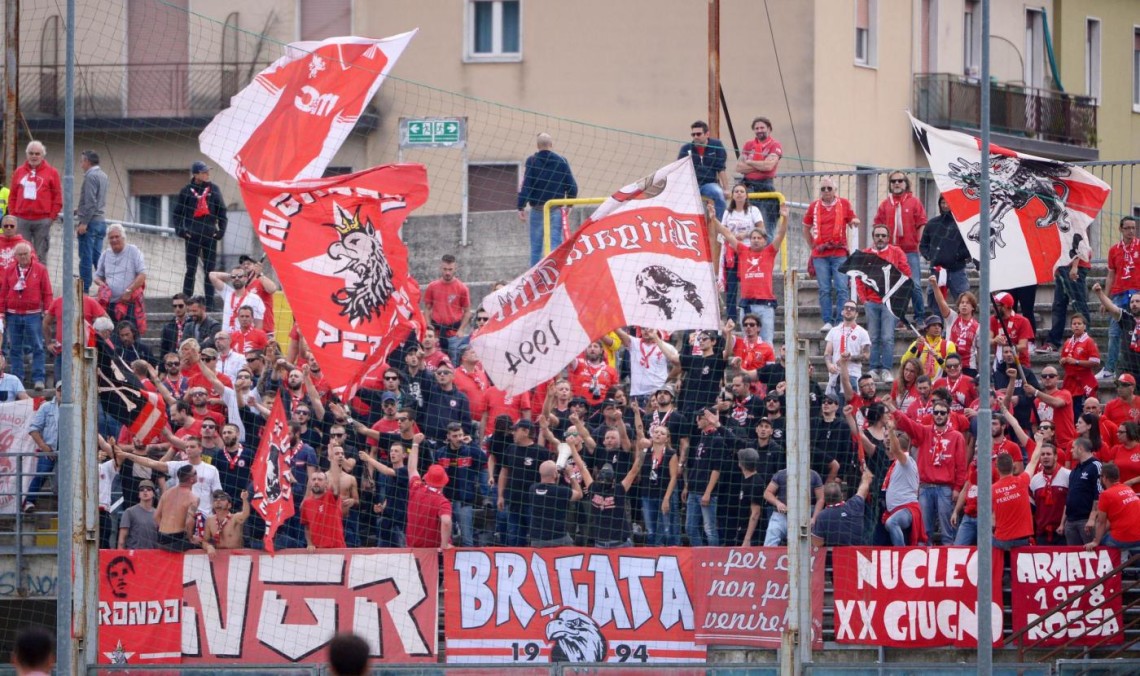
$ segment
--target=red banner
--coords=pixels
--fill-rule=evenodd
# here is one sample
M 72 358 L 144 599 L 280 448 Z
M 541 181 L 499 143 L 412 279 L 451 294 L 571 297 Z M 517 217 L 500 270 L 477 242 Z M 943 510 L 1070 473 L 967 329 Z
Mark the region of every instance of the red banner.
M 251 467 L 251 480 L 254 490 L 250 507 L 266 522 L 264 546 L 269 553 L 274 553 L 274 537 L 279 527 L 295 514 L 292 493 L 292 461 L 295 450 L 290 446 L 289 427 L 283 405 L 283 397 L 276 397 L 271 413 L 264 426 L 258 450 Z
M 832 549 L 833 575 L 836 643 L 903 647 L 977 647 L 977 551 L 971 547 L 890 548 L 838 547 Z M 992 638 L 996 646 L 1000 641 L 1002 625 L 1000 552 L 995 550 L 992 584 L 995 602 L 991 604 Z
M 449 590 L 445 629 L 447 663 L 622 662 L 698 662 L 706 660 L 706 648 L 695 641 L 695 621 L 690 564 L 691 550 L 646 548 L 618 550 L 586 550 L 571 548 L 538 549 L 446 550 L 445 555 L 445 588 Z
M 242 196 L 256 224 L 258 236 L 277 274 L 290 305 L 303 310 L 295 316 L 308 347 L 320 365 L 330 386 L 339 393 L 347 387 L 346 400 L 370 366 L 381 361 L 414 330 L 426 326 L 419 307 L 420 289 L 409 273 L 407 248 L 398 235 L 407 215 L 426 201 L 428 194 L 426 170 L 422 165 L 387 165 L 348 175 L 289 183 L 241 182 Z
M 99 663 L 144 665 L 179 663 L 181 658 L 181 618 L 182 612 L 181 555 L 152 550 L 99 550 Z
M 692 549 L 692 559 L 696 616 L 696 642 L 707 645 L 755 646 L 767 648 L 779 648 L 785 627 L 789 604 L 788 557 L 786 548 L 706 548 Z M 822 621 L 824 590 L 825 550 L 819 550 L 813 558 L 811 584 L 813 648 L 823 648 Z
M 1014 628 L 1021 629 L 1038 620 L 1050 610 L 1081 592 L 1087 586 L 1109 572 L 1120 563 L 1120 551 L 1113 548 L 1101 548 L 1090 552 L 1081 547 L 1028 547 L 1014 552 L 1012 590 Z M 1023 643 L 1039 646 L 1072 645 L 1119 644 L 1123 639 L 1122 621 L 1121 574 L 1118 572 L 1058 612 L 1049 614 L 1046 620 L 1020 637 Z M 1113 601 L 1105 600 L 1115 594 Z

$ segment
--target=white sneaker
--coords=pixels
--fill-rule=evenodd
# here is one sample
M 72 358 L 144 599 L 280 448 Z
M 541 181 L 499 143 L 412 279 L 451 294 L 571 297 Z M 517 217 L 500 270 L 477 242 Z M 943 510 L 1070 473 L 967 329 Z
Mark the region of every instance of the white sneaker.
M 894 381 L 893 375 L 890 370 L 882 370 L 882 382 L 887 383 L 893 383 Z
M 821 333 L 828 333 L 833 328 L 832 324 L 828 323 L 826 323 L 820 328 Z
M 1094 376 L 1099 380 L 1110 379 L 1114 378 L 1114 373 L 1106 368 L 1101 368 L 1103 369 Z

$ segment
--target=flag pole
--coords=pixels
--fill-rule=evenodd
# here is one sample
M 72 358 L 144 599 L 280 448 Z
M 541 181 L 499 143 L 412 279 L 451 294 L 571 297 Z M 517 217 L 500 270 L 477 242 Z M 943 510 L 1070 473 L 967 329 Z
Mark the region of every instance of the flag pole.
M 978 487 L 977 588 L 978 592 L 977 619 L 978 640 L 977 645 L 977 665 L 979 673 L 991 673 L 993 660 L 992 621 L 993 580 L 992 517 L 992 478 L 990 468 L 992 460 L 993 442 L 991 433 L 979 433 L 977 440 L 976 452 Z M 991 131 L 990 109 L 991 101 L 990 68 L 990 0 L 981 0 L 981 93 L 980 116 L 981 146 L 980 169 L 979 248 L 980 298 L 987 298 L 991 296 L 990 275 L 991 201 L 989 159 Z M 981 302 L 979 306 L 979 353 L 986 361 L 983 368 L 979 368 L 979 389 L 980 397 L 977 419 L 978 431 L 989 431 L 992 419 L 991 396 L 991 359 L 992 351 L 989 329 L 991 303 Z

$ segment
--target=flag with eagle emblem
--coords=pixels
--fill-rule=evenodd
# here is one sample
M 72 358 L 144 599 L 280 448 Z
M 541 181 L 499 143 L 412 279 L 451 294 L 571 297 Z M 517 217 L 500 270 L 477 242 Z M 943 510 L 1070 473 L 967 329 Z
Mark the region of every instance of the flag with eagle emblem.
M 1084 169 L 1065 163 L 1020 153 L 991 144 L 987 159 L 990 168 L 991 234 L 988 243 L 980 242 L 980 177 L 982 157 L 980 140 L 964 133 L 937 129 L 910 117 L 915 134 L 926 155 L 935 180 L 950 208 L 971 254 L 977 261 L 983 253 L 991 258 L 991 289 L 1002 290 L 1050 282 L 1057 267 L 1070 264 L 1075 257 L 1088 258 L 1090 228 L 1108 197 L 1111 187 Z
M 251 481 L 253 488 L 250 506 L 265 522 L 264 547 L 270 553 L 274 552 L 274 537 L 279 527 L 295 514 L 292 492 L 292 461 L 295 450 L 290 443 L 289 422 L 284 410 L 283 397 L 278 396 L 275 400 L 261 436 L 260 445 L 251 467 Z
M 330 385 L 346 401 L 352 397 L 362 375 L 385 360 L 393 348 L 426 325 L 419 306 L 420 288 L 409 272 L 407 248 L 399 234 L 407 215 L 426 201 L 428 194 L 426 170 L 421 164 L 403 164 L 377 167 L 353 174 L 305 181 L 268 183 L 241 181 L 241 190 L 266 254 L 278 275 L 302 335 Z

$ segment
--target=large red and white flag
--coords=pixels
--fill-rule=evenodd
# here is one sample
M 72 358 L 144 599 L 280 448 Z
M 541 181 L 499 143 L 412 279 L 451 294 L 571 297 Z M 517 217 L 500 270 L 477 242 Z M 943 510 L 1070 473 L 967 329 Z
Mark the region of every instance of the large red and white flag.
M 567 241 L 525 273 L 483 301 L 490 320 L 472 336 L 471 342 L 496 386 L 515 396 L 554 376 L 593 341 L 616 328 L 633 325 L 666 330 L 718 329 L 718 301 L 704 211 L 691 161 L 687 156 L 616 192 Z
M 910 117 L 916 135 L 925 152 L 938 187 L 947 201 L 973 257 L 978 260 L 982 251 L 987 252 L 991 260 L 991 288 L 996 291 L 1052 281 L 1057 266 L 1068 265 L 1075 257 L 1088 255 L 1089 247 L 1089 228 L 1107 199 L 1111 186 L 1085 170 L 1065 163 L 1020 153 L 992 144 L 988 155 L 991 190 L 991 238 L 984 247 L 980 242 L 980 197 L 981 143 L 977 138 L 963 133 L 937 129 Z
M 377 167 L 357 173 L 324 179 L 277 183 L 241 182 L 242 194 L 265 252 L 277 273 L 302 335 L 323 371 L 330 386 L 347 400 L 363 374 L 415 331 L 426 326 L 419 304 L 420 288 L 409 272 L 407 248 L 398 235 L 407 215 L 425 202 L 429 193 L 425 168 L 417 163 Z
M 264 546 L 267 552 L 274 553 L 274 537 L 279 527 L 295 514 L 292 490 L 292 462 L 295 451 L 290 443 L 289 422 L 284 409 L 283 397 L 278 396 L 275 400 L 261 435 L 260 445 L 251 467 L 251 481 L 253 488 L 251 507 L 265 522 Z
M 234 177 L 266 181 L 282 181 L 320 177 L 328 166 L 416 31 L 409 32 L 379 40 L 356 37 L 337 37 L 318 42 L 299 42 L 288 45 L 284 55 L 255 77 L 253 82 L 232 98 L 230 107 L 218 114 L 200 135 L 200 150 Z

